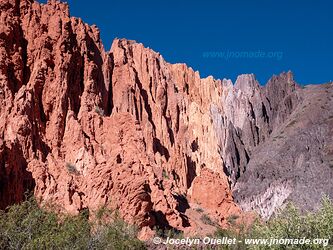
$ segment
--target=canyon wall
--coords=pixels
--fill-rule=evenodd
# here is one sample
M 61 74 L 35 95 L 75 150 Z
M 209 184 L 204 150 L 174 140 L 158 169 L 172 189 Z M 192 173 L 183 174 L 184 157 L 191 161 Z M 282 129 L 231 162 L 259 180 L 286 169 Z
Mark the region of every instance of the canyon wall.
M 98 28 L 86 24 L 79 18 L 70 17 L 67 4 L 49 0 L 48 5 L 26 0 L 21 1 L 5 0 L 0 3 L 1 16 L 0 37 L 0 208 L 23 200 L 25 190 L 34 190 L 35 195 L 42 203 L 51 202 L 58 205 L 59 209 L 75 214 L 84 209 L 95 211 L 103 205 L 118 209 L 125 220 L 146 230 L 158 227 L 192 231 L 197 223 L 195 208 L 201 207 L 219 226 L 227 226 L 229 215 L 242 216 L 241 208 L 235 203 L 232 192 L 233 187 L 239 193 L 237 182 L 243 179 L 256 148 L 266 142 L 272 133 L 288 120 L 292 113 L 303 99 L 303 92 L 293 79 L 291 71 L 272 78 L 265 87 L 260 86 L 252 74 L 238 76 L 234 86 L 230 80 L 216 80 L 211 77 L 202 79 L 199 74 L 183 64 L 168 64 L 160 54 L 134 41 L 115 39 L 109 52 L 104 50 Z

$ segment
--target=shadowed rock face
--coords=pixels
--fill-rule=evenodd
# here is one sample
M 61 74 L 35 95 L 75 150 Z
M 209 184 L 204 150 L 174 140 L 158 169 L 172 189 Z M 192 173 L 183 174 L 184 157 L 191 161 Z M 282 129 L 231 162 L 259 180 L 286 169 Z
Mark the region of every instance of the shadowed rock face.
M 333 135 L 333 112 L 332 108 L 333 102 L 333 88 L 332 84 L 327 84 L 323 85 L 310 85 L 297 92 L 302 96 L 302 100 L 294 109 L 294 110 L 282 124 L 276 128 L 270 137 L 253 151 L 252 157 L 247 166 L 247 170 L 245 174 L 239 178 L 234 190 L 235 201 L 245 210 L 255 210 L 265 218 L 269 218 L 274 212 L 278 208 L 288 201 L 292 201 L 296 205 L 305 210 L 312 210 L 319 207 L 323 194 L 333 197 L 333 185 L 332 181 L 333 173 L 332 155 Z
M 128 222 L 137 224 L 147 235 L 153 226 L 172 227 L 189 232 L 195 232 L 197 218 L 191 208 L 199 206 L 222 226 L 226 226 L 228 216 L 241 214 L 241 210 L 234 201 L 231 189 L 235 187 L 237 200 L 245 210 L 265 207 L 263 215 L 268 215 L 286 199 L 294 194 L 295 186 L 291 186 L 292 179 L 277 181 L 276 186 L 266 189 L 270 182 L 269 170 L 264 178 L 268 181 L 256 185 L 255 172 L 266 166 L 254 163 L 257 156 L 262 160 L 268 157 L 260 148 L 268 150 L 273 137 L 290 119 L 313 91 L 301 90 L 295 82 L 290 72 L 273 77 L 265 87 L 260 86 L 253 75 L 240 75 L 234 85 L 228 80 L 216 80 L 211 77 L 201 79 L 198 73 L 183 64 L 169 64 L 157 53 L 136 42 L 123 39 L 115 39 L 110 51 L 106 53 L 100 40 L 98 29 L 70 16 L 67 5 L 56 1 L 43 5 L 27 0 L 21 1 L 8 0 L 0 2 L 0 50 L 0 204 L 1 208 L 21 200 L 25 190 L 31 189 L 42 202 L 52 202 L 59 205 L 59 209 L 74 213 L 87 208 L 93 211 L 104 205 L 119 209 L 121 215 Z M 308 156 L 304 154 L 299 166 L 305 166 Z M 272 192 L 276 198 L 272 204 L 267 202 Z M 281 161 L 276 157 L 274 164 L 282 169 Z M 260 202 L 253 202 L 251 197 L 259 197 Z M 327 174 L 332 174 L 332 169 L 327 169 Z M 252 186 L 258 189 L 252 193 Z

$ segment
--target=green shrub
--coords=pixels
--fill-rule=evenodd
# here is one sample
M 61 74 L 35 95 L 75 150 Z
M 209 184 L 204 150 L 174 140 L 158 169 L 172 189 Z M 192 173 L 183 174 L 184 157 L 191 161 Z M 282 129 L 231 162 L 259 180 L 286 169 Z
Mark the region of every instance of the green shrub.
M 126 224 L 120 217 L 118 211 L 113 211 L 104 207 L 97 212 L 97 219 L 95 222 L 94 234 L 92 234 L 89 249 L 108 249 L 123 250 L 131 249 L 135 250 L 146 249 L 143 243 L 136 238 L 137 232 L 137 227 Z
M 300 210 L 291 204 L 287 205 L 287 207 L 279 212 L 275 217 L 266 222 L 256 221 L 251 227 L 246 229 L 244 225 L 235 224 L 229 229 L 218 228 L 213 237 L 221 238 L 226 237 L 231 238 L 235 238 L 239 241 L 236 245 L 224 246 L 220 246 L 216 249 L 222 249 L 245 250 L 247 249 L 262 250 L 270 249 L 277 250 L 293 249 L 298 250 L 333 249 L 333 203 L 327 198 L 323 198 L 321 208 L 315 212 L 309 213 L 301 213 Z M 269 246 L 261 245 L 245 245 L 245 239 L 301 239 L 303 238 L 312 240 L 315 239 L 329 239 L 328 242 L 323 242 L 323 244 L 313 244 L 309 245 L 305 244 L 291 245 L 273 245 Z M 325 243 L 329 244 L 325 247 Z
M 93 222 L 88 220 L 89 214 L 87 209 L 76 216 L 58 215 L 54 212 L 40 208 L 34 198 L 30 198 L 17 205 L 13 205 L 4 211 L 0 211 L 0 249 L 98 249 L 125 250 L 130 249 L 136 250 L 145 249 L 145 245 L 136 238 L 137 232 L 136 228 L 125 223 L 119 216 L 118 212 L 103 207 L 95 215 Z M 275 250 L 290 249 L 333 249 L 333 204 L 328 198 L 324 198 L 320 209 L 312 213 L 301 213 L 294 205 L 289 205 L 273 218 L 266 222 L 256 222 L 248 229 L 244 226 L 237 223 L 228 229 L 218 229 L 213 237 L 221 238 L 225 237 L 234 238 L 243 242 L 234 245 L 217 247 L 216 249 L 232 249 L 236 250 L 251 249 L 271 249 Z M 303 237 L 311 240 L 316 238 L 329 239 L 329 245 L 324 248 L 322 244 L 318 245 L 273 245 L 269 247 L 262 245 L 244 245 L 244 239 L 294 239 Z M 157 235 L 163 237 L 180 238 L 184 237 L 182 233 L 174 229 L 157 230 Z M 214 224 L 208 216 L 204 214 L 201 219 L 209 224 Z M 236 220 L 236 216 L 230 216 L 229 219 Z
M 95 112 L 101 116 L 105 116 L 105 113 L 103 109 L 98 106 L 95 106 Z
M 169 179 L 169 175 L 167 173 L 165 169 L 163 169 L 162 172 L 162 177 L 165 179 Z
M 18 205 L 14 205 L 8 208 L 6 212 L 0 210 L 0 249 L 95 249 L 145 249 L 143 243 L 136 238 L 137 231 L 132 227 L 128 225 L 117 216 L 112 219 L 112 222 L 105 223 L 98 219 L 94 222 L 89 222 L 86 211 L 77 216 L 73 216 L 63 215 L 59 216 L 52 212 L 41 209 L 32 197 Z
M 154 230 L 157 236 L 163 239 L 171 238 L 175 238 L 179 239 L 184 238 L 184 236 L 183 232 L 173 228 L 163 228 L 155 227 Z
M 214 226 L 217 224 L 215 223 L 214 223 L 210 217 L 206 214 L 202 214 L 200 218 L 203 223 L 207 225 L 211 225 Z
M 204 210 L 200 207 L 196 207 L 198 208 L 195 208 L 195 212 L 196 211 L 200 213 L 203 213 Z
M 333 249 L 333 206 L 331 201 L 327 198 L 323 198 L 321 209 L 315 212 L 302 214 L 296 207 L 290 204 L 275 217 L 265 223 L 255 223 L 249 235 L 250 238 L 268 238 L 299 239 L 304 238 L 312 240 L 313 239 L 329 239 L 329 245 L 326 249 Z M 280 245 L 271 246 L 270 249 L 304 249 L 308 250 L 313 249 L 324 249 L 323 245 L 307 245 L 286 246 Z M 267 246 L 253 246 L 249 249 L 267 249 Z
M 227 222 L 231 225 L 235 225 L 237 220 L 239 217 L 238 215 L 231 215 L 227 218 Z
M 67 162 L 66 165 L 67 171 L 71 174 L 78 175 L 80 174 L 75 165 Z

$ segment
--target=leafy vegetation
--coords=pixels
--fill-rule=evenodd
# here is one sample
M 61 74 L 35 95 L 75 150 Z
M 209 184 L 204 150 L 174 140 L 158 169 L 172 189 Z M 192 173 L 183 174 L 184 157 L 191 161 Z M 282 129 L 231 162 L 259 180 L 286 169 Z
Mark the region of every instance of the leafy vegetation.
M 317 212 L 303 214 L 294 206 L 290 204 L 274 218 L 264 224 L 257 222 L 254 226 L 250 234 L 251 238 L 256 238 L 299 239 L 303 238 L 312 240 L 315 239 L 327 239 L 329 246 L 324 248 L 324 244 L 318 244 L 306 245 L 306 244 L 290 246 L 276 245 L 271 246 L 270 249 L 302 249 L 307 250 L 314 249 L 333 249 L 333 203 L 327 198 L 323 198 L 321 207 Z M 249 249 L 268 249 L 263 246 L 254 246 Z
M 203 223 L 207 225 L 211 225 L 213 226 L 217 224 L 215 223 L 214 223 L 210 217 L 206 214 L 202 214 L 200 218 Z
M 195 212 L 196 211 L 200 213 L 203 213 L 204 210 L 200 207 L 196 207 L 198 208 L 195 208 Z
M 66 165 L 67 171 L 71 174 L 78 175 L 80 174 L 75 165 L 67 162 Z
M 167 173 L 165 169 L 163 169 L 162 173 L 162 177 L 165 179 L 169 179 L 169 175 Z
M 176 229 L 169 227 L 171 228 L 165 228 L 155 227 L 154 229 L 156 236 L 161 238 L 164 239 L 171 238 L 176 239 L 180 239 L 184 238 L 184 236 L 183 232 Z
M 14 205 L 10 207 L 5 211 L 0 211 L 0 249 L 116 249 L 145 249 L 143 243 L 136 238 L 136 230 L 119 218 L 118 214 L 105 209 L 99 212 L 99 217 L 93 222 L 89 221 L 87 211 L 83 212 L 77 216 L 69 216 L 63 215 L 59 216 L 52 212 L 41 209 L 32 197 L 18 205 Z M 104 216 L 108 216 L 111 222 L 105 222 Z
M 237 245 L 222 246 L 218 249 L 231 249 L 235 250 L 242 249 L 260 250 L 269 249 L 277 250 L 292 249 L 298 250 L 333 249 L 333 203 L 327 198 L 323 198 L 322 205 L 318 211 L 310 213 L 302 213 L 294 206 L 290 204 L 284 209 L 279 212 L 274 218 L 266 222 L 257 221 L 247 230 L 244 225 L 236 225 L 230 229 L 218 229 L 215 234 L 215 237 L 221 238 L 226 237 L 231 238 L 235 238 L 240 241 Z M 245 239 L 301 239 L 303 238 L 311 240 L 311 244 L 281 244 L 263 245 L 245 244 Z M 324 239 L 321 242 L 317 240 L 316 243 L 312 242 L 314 239 Z
M 240 217 L 237 215 L 232 215 L 227 218 L 227 222 L 231 225 L 235 225 L 236 224 L 236 220 Z
M 5 211 L 0 211 L 0 249 L 99 249 L 123 250 L 132 249 L 145 249 L 145 245 L 136 238 L 137 232 L 136 228 L 128 225 L 120 218 L 118 213 L 105 207 L 101 208 L 93 217 L 93 222 L 89 218 L 89 211 L 85 210 L 76 216 L 58 215 L 48 209 L 40 208 L 34 198 L 30 198 L 20 204 L 11 206 Z M 316 249 L 333 249 L 333 204 L 328 198 L 324 198 L 320 209 L 312 213 L 301 213 L 294 205 L 289 205 L 268 222 L 256 221 L 250 228 L 233 222 L 238 218 L 232 215 L 228 219 L 233 226 L 229 229 L 218 229 L 212 237 L 221 239 L 225 237 L 238 239 L 236 245 L 220 245 L 213 249 L 253 250 L 270 249 L 276 250 L 289 249 L 311 250 Z M 270 246 L 262 245 L 245 244 L 245 239 L 304 239 L 327 239 L 320 244 L 279 245 L 275 244 Z M 155 228 L 156 236 L 163 238 L 185 238 L 181 231 L 173 229 L 161 229 Z M 207 215 L 201 218 L 208 223 L 214 223 Z M 206 246 L 208 250 L 212 246 Z
M 95 106 L 95 112 L 101 116 L 105 116 L 105 113 L 103 109 L 98 106 Z

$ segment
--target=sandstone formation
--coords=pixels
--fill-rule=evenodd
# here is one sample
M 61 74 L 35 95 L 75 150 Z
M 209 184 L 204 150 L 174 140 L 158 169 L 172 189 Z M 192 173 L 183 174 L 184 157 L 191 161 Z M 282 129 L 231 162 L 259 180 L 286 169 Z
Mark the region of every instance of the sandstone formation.
M 194 207 L 201 207 L 219 226 L 227 226 L 229 216 L 242 214 L 241 209 L 233 200 L 232 188 L 236 189 L 237 199 L 243 208 L 258 209 L 266 216 L 271 214 L 271 210 L 281 205 L 293 191 L 293 187 L 279 188 L 283 181 L 266 194 L 268 182 L 262 182 L 254 194 L 251 188 L 262 169 L 254 162 L 258 154 L 263 162 L 272 152 L 257 151 L 267 149 L 273 137 L 298 111 L 308 94 L 295 83 L 291 71 L 272 78 L 265 87 L 260 86 L 253 75 L 240 75 L 234 85 L 230 80 L 216 80 L 211 77 L 201 79 L 199 74 L 183 64 L 168 64 L 162 56 L 138 43 L 124 39 L 115 39 L 110 51 L 105 51 L 101 42 L 98 28 L 84 23 L 81 19 L 70 17 L 68 5 L 56 1 L 40 4 L 31 0 L 1 0 L 0 5 L 0 163 L 0 208 L 23 200 L 25 190 L 34 190 L 35 195 L 43 202 L 51 202 L 57 204 L 61 210 L 75 214 L 84 209 L 94 211 L 104 205 L 118 209 L 125 220 L 138 225 L 146 233 L 155 227 L 173 228 L 187 232 L 195 231 L 196 220 L 188 210 Z M 262 200 L 254 202 L 251 197 L 268 196 L 272 193 L 284 193 L 273 206 Z M 298 164 L 305 167 L 306 161 L 305 151 Z M 324 173 L 332 175 L 332 169 L 326 169 Z M 274 166 L 281 164 L 276 157 Z M 327 128 L 321 136 L 326 136 Z M 270 208 L 262 210 L 262 205 Z

